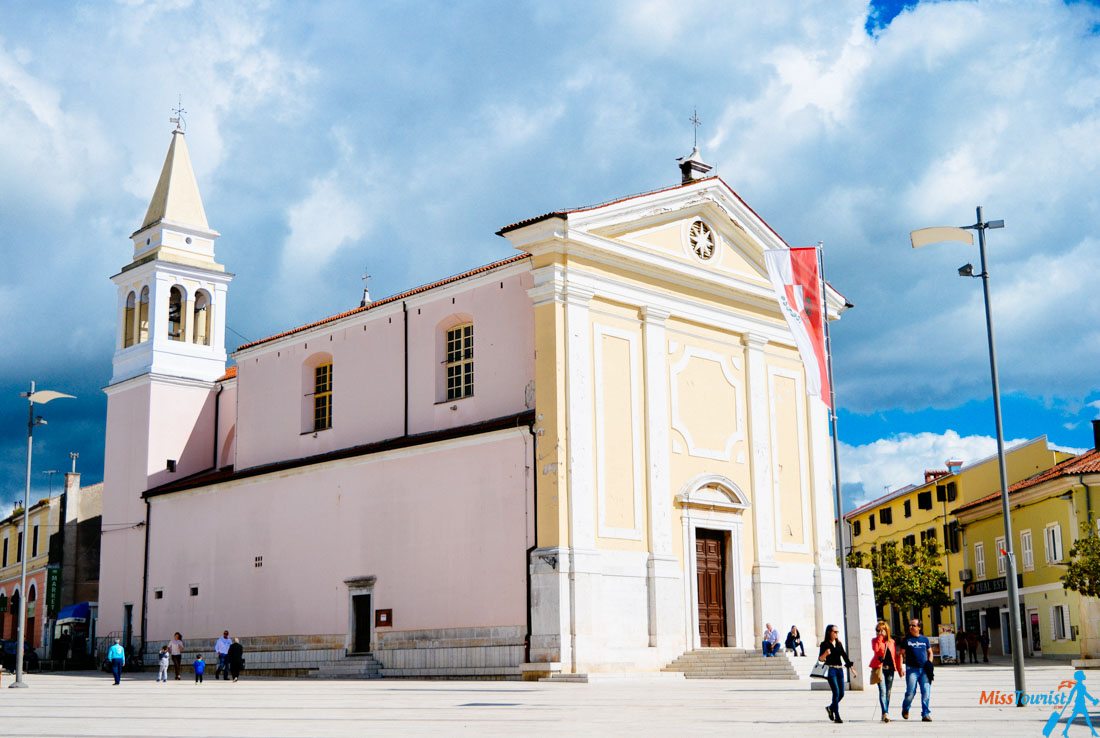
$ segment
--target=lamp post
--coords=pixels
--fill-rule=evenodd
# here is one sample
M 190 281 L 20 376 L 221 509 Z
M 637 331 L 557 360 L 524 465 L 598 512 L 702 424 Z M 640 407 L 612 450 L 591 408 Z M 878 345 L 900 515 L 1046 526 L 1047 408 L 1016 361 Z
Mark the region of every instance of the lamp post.
M 1006 580 L 1009 605 L 1010 644 L 1012 653 L 1017 706 L 1022 706 L 1025 687 L 1022 628 L 1019 607 L 1019 599 L 1010 512 L 999 384 L 990 296 L 989 277 L 986 253 L 985 230 L 1004 228 L 1004 220 L 986 222 L 983 218 L 983 207 L 977 206 L 977 223 L 962 227 L 936 227 L 919 229 L 911 232 L 911 242 L 914 249 L 936 242 L 951 241 L 973 245 L 973 235 L 968 231 L 978 231 L 981 272 L 975 275 L 972 263 L 958 269 L 959 276 L 982 278 L 995 421 L 1003 523 L 1006 549 Z
M 50 390 L 35 390 L 35 381 L 31 381 L 29 391 L 19 395 L 28 399 L 27 448 L 26 481 L 23 505 L 22 536 L 19 609 L 17 616 L 16 679 L 9 687 L 14 688 L 24 688 L 28 686 L 23 680 L 23 670 L 26 612 L 26 586 L 27 552 L 29 524 L 29 499 L 30 495 L 33 439 L 33 430 L 36 425 L 46 425 L 44 418 L 34 416 L 35 404 L 44 404 L 58 398 L 72 398 L 74 396 Z

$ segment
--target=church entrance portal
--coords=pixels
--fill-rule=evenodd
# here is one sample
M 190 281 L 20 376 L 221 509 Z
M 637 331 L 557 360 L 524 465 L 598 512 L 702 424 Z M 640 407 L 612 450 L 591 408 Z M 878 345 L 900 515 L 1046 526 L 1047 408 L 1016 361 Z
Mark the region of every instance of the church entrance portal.
M 698 608 L 700 645 L 704 647 L 726 647 L 727 624 L 725 582 L 726 577 L 725 544 L 725 534 L 720 531 L 696 529 L 696 548 Z

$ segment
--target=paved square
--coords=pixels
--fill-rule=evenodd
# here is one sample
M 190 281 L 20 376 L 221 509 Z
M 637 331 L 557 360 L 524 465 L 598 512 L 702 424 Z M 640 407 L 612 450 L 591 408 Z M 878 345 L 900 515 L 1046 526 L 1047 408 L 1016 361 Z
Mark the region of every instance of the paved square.
M 800 736 L 805 735 L 1040 736 L 1051 709 L 1041 706 L 1020 708 L 978 705 L 981 690 L 1012 689 L 1012 668 L 1000 664 L 939 668 L 933 688 L 933 723 L 900 720 L 901 687 L 894 690 L 890 726 L 879 723 L 874 691 L 849 693 L 842 704 L 845 725 L 830 724 L 824 716 L 829 692 L 810 691 L 807 682 L 724 681 L 720 680 L 649 681 L 621 680 L 582 684 L 452 681 L 331 681 L 252 678 L 235 683 L 208 681 L 198 686 L 191 679 L 159 685 L 152 674 L 127 675 L 118 688 L 109 676 L 93 672 L 28 675 L 29 690 L 6 689 L 12 677 L 5 673 L 0 694 L 0 734 L 7 736 L 283 736 L 440 735 L 705 735 Z M 1066 665 L 1027 666 L 1032 692 L 1054 689 L 1073 673 Z M 1100 672 L 1090 672 L 1088 683 L 1094 694 L 1100 693 Z M 1069 736 L 1088 736 L 1088 729 L 1079 723 L 1070 729 Z M 1100 712 L 1094 708 L 1093 719 L 1100 729 Z M 919 702 L 912 716 L 919 718 Z

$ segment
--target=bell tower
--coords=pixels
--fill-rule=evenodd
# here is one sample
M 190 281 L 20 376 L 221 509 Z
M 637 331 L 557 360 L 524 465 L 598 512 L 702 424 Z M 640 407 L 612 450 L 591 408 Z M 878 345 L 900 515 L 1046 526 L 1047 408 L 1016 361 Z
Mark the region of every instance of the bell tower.
M 175 129 L 158 182 L 140 228 L 132 234 L 133 260 L 111 279 L 118 288 L 118 324 L 111 385 L 146 373 L 208 381 L 213 381 L 224 373 L 227 358 L 224 339 L 227 287 L 232 277 L 214 258 L 214 242 L 220 234 L 209 227 L 191 162 L 184 131 Z
M 128 648 L 139 649 L 146 641 L 148 587 L 143 566 L 151 522 L 143 494 L 155 486 L 212 468 L 215 462 L 217 381 L 226 371 L 225 335 L 227 286 L 232 277 L 214 258 L 214 243 L 219 234 L 209 227 L 183 132 L 177 124 L 150 204 L 139 228 L 132 235 L 133 259 L 111 278 L 117 288 L 115 348 L 112 377 L 104 392 L 108 395 L 104 466 L 103 518 L 114 526 L 101 542 L 99 609 L 103 632 L 120 632 Z

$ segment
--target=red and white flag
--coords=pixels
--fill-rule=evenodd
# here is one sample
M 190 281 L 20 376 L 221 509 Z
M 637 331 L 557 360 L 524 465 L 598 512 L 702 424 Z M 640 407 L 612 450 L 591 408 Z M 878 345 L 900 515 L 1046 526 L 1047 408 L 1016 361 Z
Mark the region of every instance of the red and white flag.
M 822 286 L 818 268 L 817 249 L 813 247 L 768 250 L 764 252 L 769 277 L 776 291 L 781 308 L 799 351 L 805 367 L 808 394 L 820 397 L 825 404 L 832 407 L 825 343 Z

